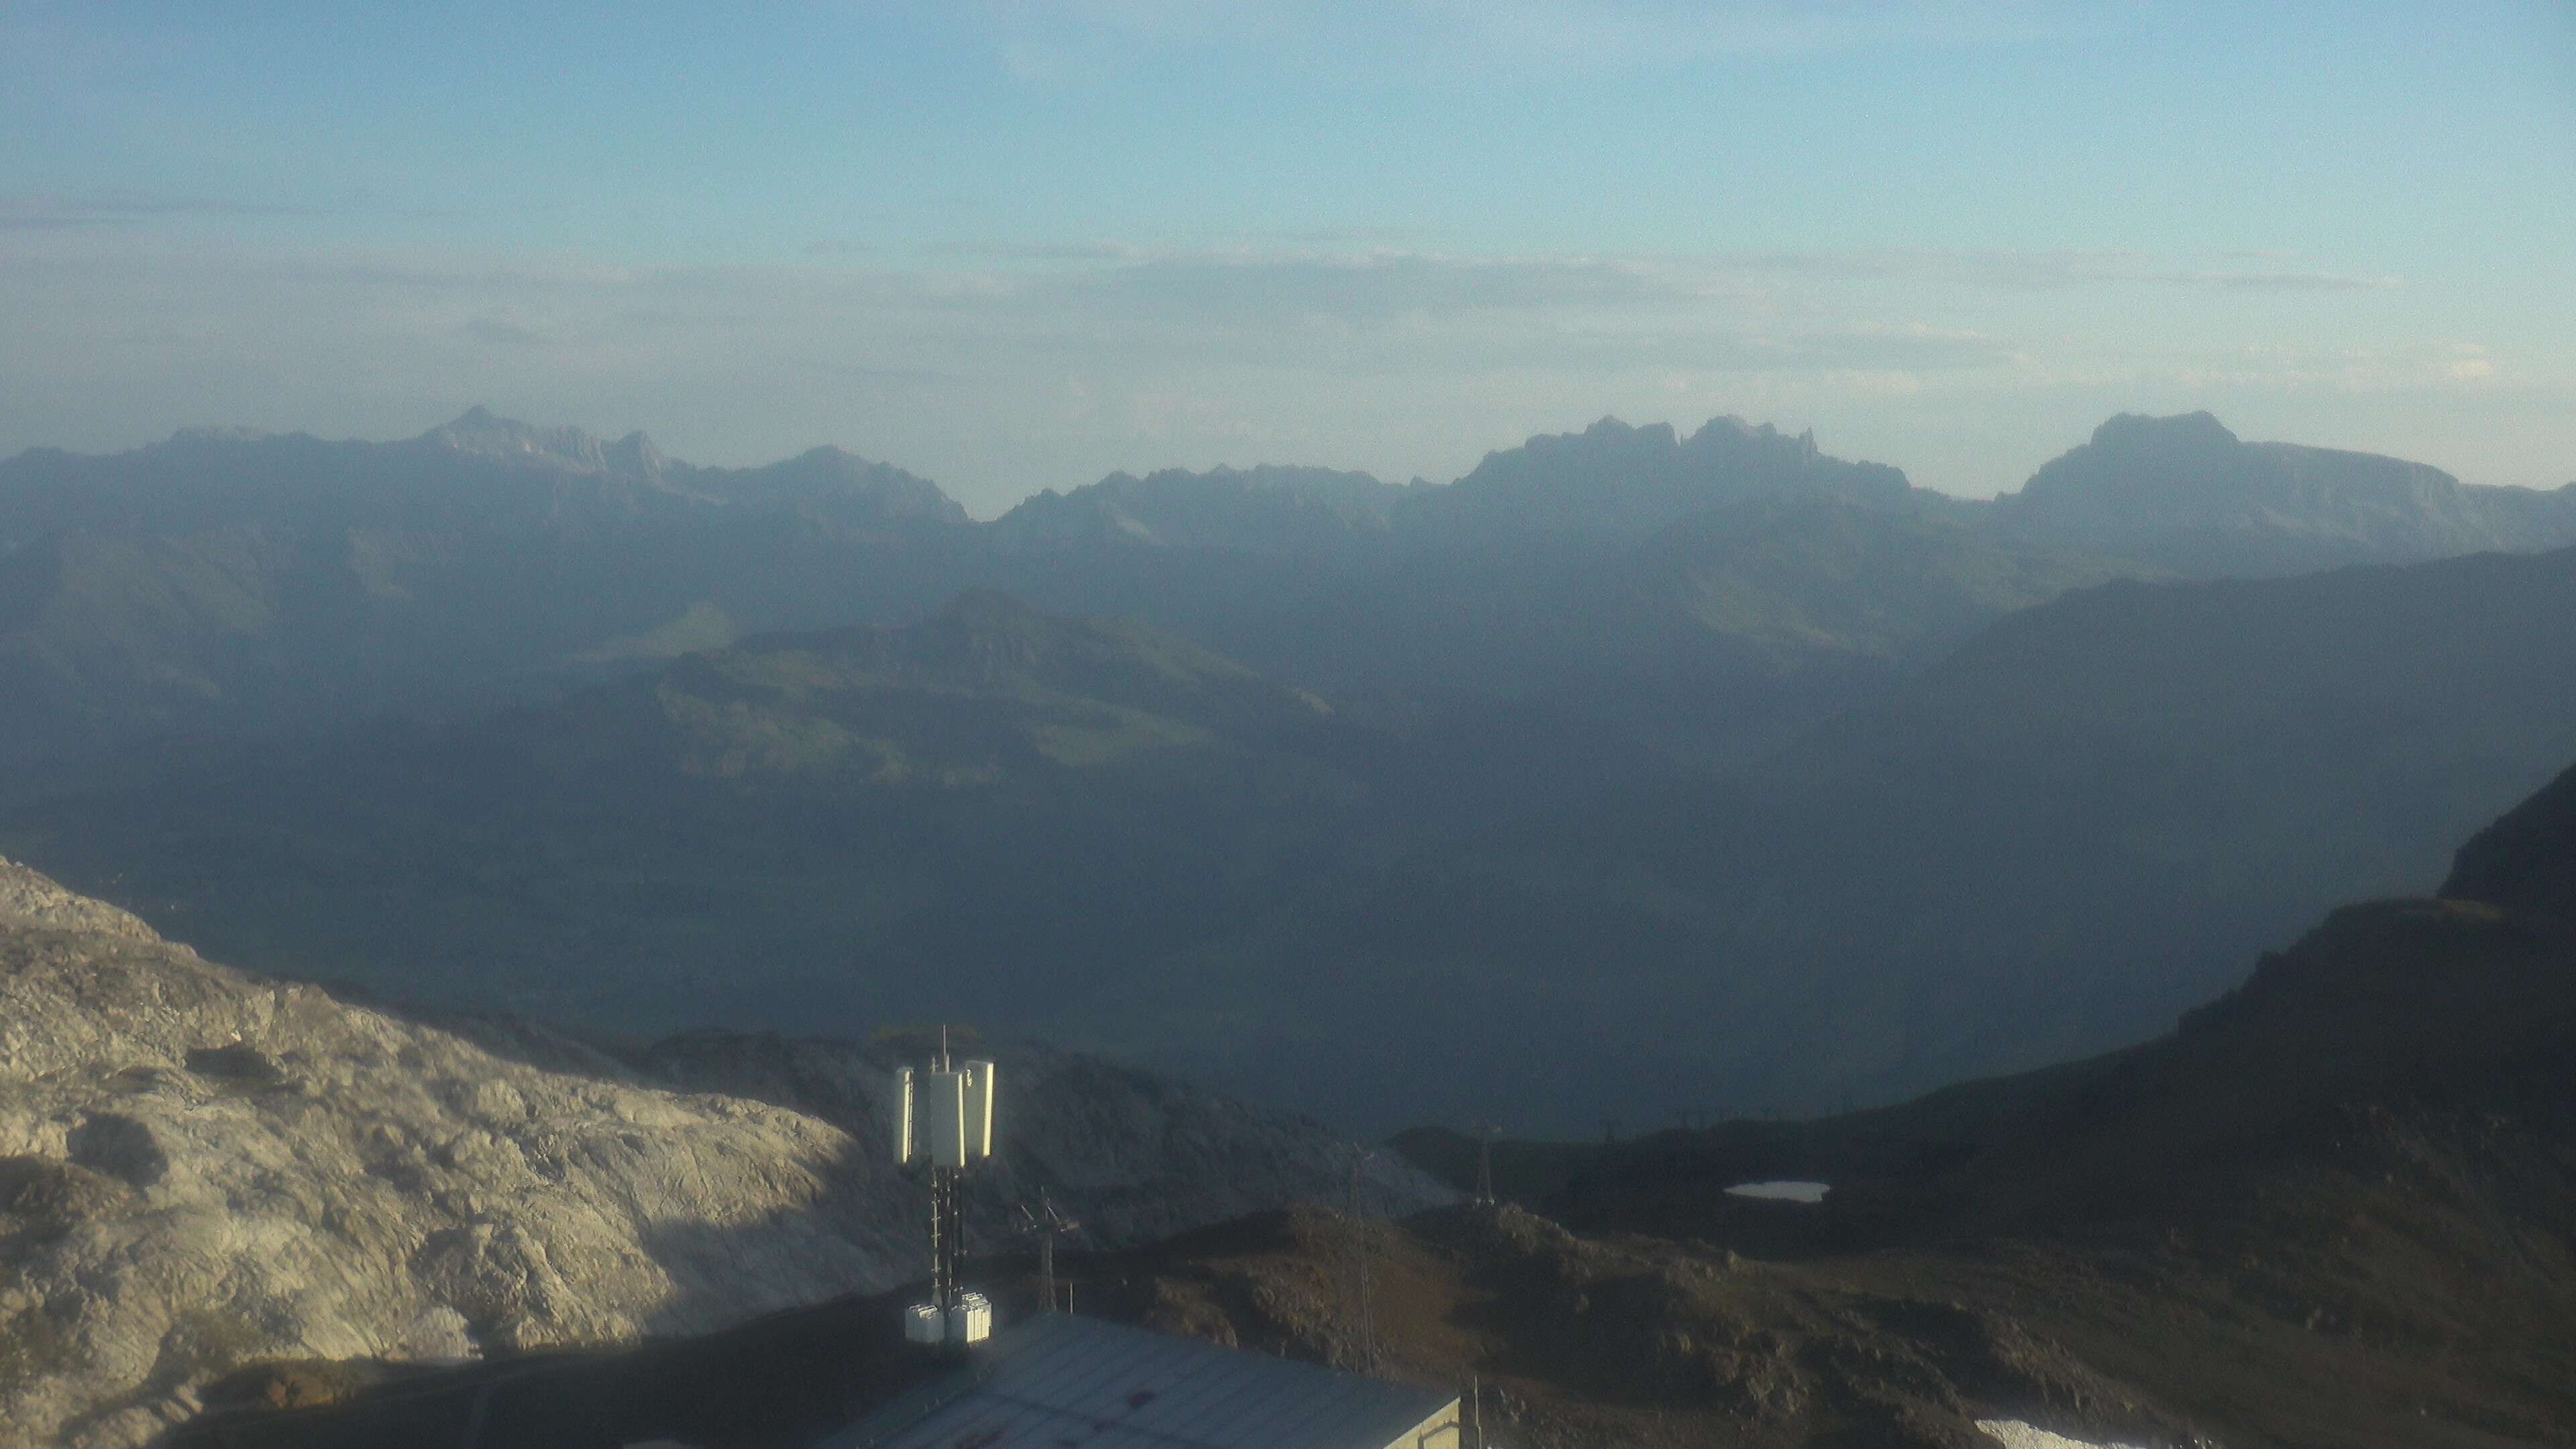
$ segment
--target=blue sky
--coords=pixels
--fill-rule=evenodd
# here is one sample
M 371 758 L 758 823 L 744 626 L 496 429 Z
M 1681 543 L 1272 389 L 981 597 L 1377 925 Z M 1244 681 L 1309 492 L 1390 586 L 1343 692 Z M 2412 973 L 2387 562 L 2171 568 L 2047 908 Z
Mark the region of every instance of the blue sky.
M 471 405 L 613 433 L 640 427 L 684 457 L 753 462 L 828 440 L 936 476 L 980 513 L 1117 468 L 1292 460 L 1450 478 L 1488 449 L 1609 414 L 1690 425 L 1721 412 L 1780 423 L 1961 494 L 2009 488 L 2112 411 L 2210 408 L 2245 434 L 2401 453 L 2480 481 L 2550 486 L 2576 477 L 2576 7 L 2563 4 L 1661 3 L 1657 0 L 1055 0 L 1022 4 L 137 4 L 0 0 L 0 446 L 122 447 L 206 422 L 378 437 L 411 434 Z

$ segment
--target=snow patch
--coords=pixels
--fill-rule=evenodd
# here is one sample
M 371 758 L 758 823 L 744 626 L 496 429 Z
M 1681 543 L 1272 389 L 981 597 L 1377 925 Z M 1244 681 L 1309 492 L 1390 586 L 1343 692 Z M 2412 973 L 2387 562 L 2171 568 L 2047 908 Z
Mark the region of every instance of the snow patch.
M 1738 1184 L 1725 1189 L 1726 1194 L 1743 1198 L 1816 1204 L 1822 1202 L 1831 1188 L 1828 1184 L 1810 1181 L 1777 1180 Z
M 2065 1436 L 2014 1420 L 1981 1420 L 1976 1423 L 1977 1428 L 1996 1440 L 2007 1449 L 2133 1449 L 2133 1446 L 2094 1443 Z

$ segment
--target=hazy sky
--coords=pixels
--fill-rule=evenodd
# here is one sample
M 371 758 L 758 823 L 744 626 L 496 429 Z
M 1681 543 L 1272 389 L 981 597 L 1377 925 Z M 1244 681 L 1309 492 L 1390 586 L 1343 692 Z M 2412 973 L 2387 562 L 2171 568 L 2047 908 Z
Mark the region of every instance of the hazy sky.
M 118 448 L 209 422 L 382 438 L 413 433 L 473 405 L 614 434 L 639 426 L 682 457 L 744 463 L 831 441 L 935 476 L 979 513 L 1118 468 L 1282 460 L 1451 478 L 1492 448 L 1594 419 L 1773 421 L 1957 493 L 2008 488 L 2111 412 L 2211 408 L 2243 434 L 2402 453 L 2486 483 L 2576 480 L 2576 4 L 2532 3 L 1661 3 L 1657 0 L 1036 0 L 1023 4 L 142 4 L 0 0 L 0 447 Z

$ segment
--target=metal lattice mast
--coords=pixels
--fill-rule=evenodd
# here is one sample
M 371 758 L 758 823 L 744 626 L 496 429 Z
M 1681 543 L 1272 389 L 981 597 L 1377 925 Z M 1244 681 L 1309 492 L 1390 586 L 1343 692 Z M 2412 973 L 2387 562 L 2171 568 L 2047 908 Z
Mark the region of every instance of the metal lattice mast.
M 943 1312 L 955 1307 L 963 1256 L 962 1195 L 959 1190 L 959 1169 L 935 1165 L 930 1171 L 931 1244 L 932 1266 L 930 1302 Z
M 990 1304 L 979 1294 L 966 1292 L 960 1278 L 965 1259 L 962 1180 L 972 1165 L 992 1155 L 996 1072 L 991 1061 L 956 1062 L 949 1053 L 946 1028 L 942 1029 L 938 1056 L 927 1071 L 904 1068 L 896 1074 L 892 1143 L 898 1164 L 923 1169 L 930 1212 L 930 1277 L 928 1301 L 913 1308 L 906 1333 L 925 1342 L 975 1343 L 990 1331 Z
M 1351 1170 L 1347 1218 L 1350 1235 L 1354 1346 L 1354 1366 L 1373 1374 L 1378 1366 L 1378 1352 L 1373 1317 L 1372 1253 L 1363 1206 L 1362 1191 L 1364 1165 L 1375 1155 L 1363 1149 L 1355 1149 Z
M 1079 1230 L 1082 1224 L 1064 1217 L 1041 1191 L 1037 1209 L 1033 1211 L 1024 1205 L 1019 1208 L 1019 1232 L 1023 1235 L 1035 1234 L 1038 1238 L 1039 1268 L 1041 1297 L 1047 1311 L 1056 1311 L 1058 1307 L 1058 1277 L 1055 1264 L 1056 1241 L 1060 1234 Z M 1064 1311 L 1070 1311 L 1069 1283 Z

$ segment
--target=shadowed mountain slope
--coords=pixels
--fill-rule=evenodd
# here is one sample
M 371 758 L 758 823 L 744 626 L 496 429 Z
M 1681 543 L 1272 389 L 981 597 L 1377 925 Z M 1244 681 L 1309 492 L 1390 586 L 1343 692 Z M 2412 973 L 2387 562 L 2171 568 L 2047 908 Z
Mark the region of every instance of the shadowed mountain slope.
M 612 658 L 728 641 L 740 630 L 826 622 L 916 594 L 908 572 L 953 573 L 938 537 L 966 520 L 928 481 L 826 449 L 760 470 L 697 469 L 662 458 L 640 434 L 615 442 L 497 419 L 479 409 L 420 438 L 387 444 L 327 443 L 309 437 L 192 433 L 111 458 L 33 451 L 0 463 L 0 791 L 45 778 L 38 766 L 91 765 L 141 747 L 320 733 L 389 708 L 455 713 L 594 676 Z
M 868 1025 L 890 1019 L 1029 1019 L 1259 913 L 1290 883 L 1331 865 L 1391 828 L 1420 832 L 1488 807 L 1440 797 L 1456 778 L 1399 733 L 1349 722 L 1323 703 L 1150 627 L 1046 616 L 997 594 L 969 594 L 917 625 L 763 637 L 453 731 L 357 741 L 332 751 L 246 758 L 137 789 L 52 798 L 16 812 L 10 838 L 77 876 L 94 872 L 217 950 L 318 977 L 357 976 L 408 995 L 658 1031 L 693 1022 Z
M 1347 1056 L 1341 1111 L 1431 1090 L 1443 1115 L 1549 1124 L 1556 1132 L 1639 1110 L 1805 1108 L 1892 1097 L 1983 1071 L 2039 1063 L 2136 1039 L 2224 985 L 2230 962 L 2284 943 L 2335 901 L 2432 887 L 2454 843 L 2545 781 L 2576 749 L 2576 550 L 2254 582 L 2103 586 L 2009 616 L 1869 709 L 1830 723 L 1737 779 L 1594 801 L 1411 857 L 1219 953 L 1171 965 L 1174 976 L 1242 978 L 1247 1000 L 1330 986 L 1346 1009 L 1327 1024 L 1270 1016 L 1266 1046 L 1234 1056 L 1175 1023 L 1161 1039 L 1220 1075 L 1323 1052 Z M 1159 972 L 1120 1005 L 1134 1031 L 1173 987 Z M 1616 1085 L 1587 1064 L 1619 1059 Z
M 2576 1050 L 2576 928 L 2525 889 L 2535 874 L 2477 900 L 2395 900 L 2345 907 L 2153 1042 L 2039 1072 L 1962 1084 L 1897 1107 L 1802 1122 L 1742 1121 L 1617 1144 L 1498 1144 L 1497 1166 L 1601 1249 L 1638 1253 L 1623 1289 L 1592 1276 L 1587 1293 L 1649 1316 L 1636 1361 L 1697 1372 L 1640 1375 L 1621 1387 L 1674 1413 L 1732 1410 L 1745 1443 L 1839 1443 L 1853 1417 L 1889 1416 L 1869 1442 L 1968 1444 L 1958 1420 L 1994 1415 L 2117 1442 L 2342 1445 L 2556 1443 L 2576 1420 L 2576 1091 L 2563 1065 Z M 2576 821 L 2555 785 L 2463 849 L 2459 886 L 2508 834 L 2525 860 L 2576 861 Z M 1409 1133 L 1406 1150 L 1465 1183 L 1474 1156 L 1463 1137 Z M 1778 1178 L 1831 1184 L 1818 1205 L 1747 1198 L 1728 1188 Z M 1864 1349 L 1832 1342 L 1862 1324 L 1885 1338 Z M 1557 1396 L 1572 1375 L 1522 1371 Z
M 2486 902 L 2521 911 L 2576 921 L 2576 768 L 2473 838 L 2461 849 L 2442 892 L 2445 897 Z

